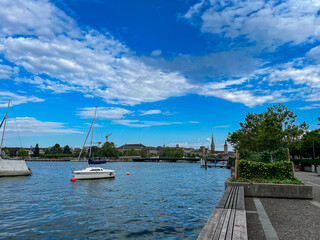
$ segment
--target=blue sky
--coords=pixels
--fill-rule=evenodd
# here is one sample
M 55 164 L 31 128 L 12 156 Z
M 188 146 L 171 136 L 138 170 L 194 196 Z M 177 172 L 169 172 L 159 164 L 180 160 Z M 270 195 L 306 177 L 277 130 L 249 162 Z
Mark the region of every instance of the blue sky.
M 192 147 L 207 146 L 213 132 L 217 149 L 222 150 L 227 134 L 239 128 L 239 122 L 244 121 L 246 114 L 260 112 L 275 104 L 282 103 L 298 115 L 297 122 L 307 121 L 311 129 L 316 129 L 320 112 L 320 2 L 316 0 L 265 1 L 261 0 L 242 1 L 236 0 L 139 0 L 135 1 L 127 0 L 0 0 L 0 114 L 4 116 L 8 99 L 12 99 L 13 106 L 10 111 L 4 146 L 33 146 L 37 143 L 44 148 L 56 144 L 78 147 L 82 145 L 93 115 L 94 107 L 99 107 L 94 141 L 103 141 L 106 133 L 113 133 L 109 140 L 119 146 L 126 143 L 139 143 L 155 146 L 162 145 Z

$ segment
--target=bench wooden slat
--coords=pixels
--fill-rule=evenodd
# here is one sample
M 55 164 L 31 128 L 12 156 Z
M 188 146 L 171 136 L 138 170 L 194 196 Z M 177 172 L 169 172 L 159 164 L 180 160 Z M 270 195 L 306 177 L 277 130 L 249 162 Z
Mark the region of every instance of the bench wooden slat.
M 227 200 L 231 191 L 231 186 L 228 186 L 219 202 L 216 207 L 217 208 L 224 208 Z
M 235 187 L 234 198 L 234 200 L 232 206 L 229 208 L 236 209 L 237 203 L 239 199 L 238 198 L 238 193 L 239 187 Z
M 235 217 L 236 211 L 235 209 L 232 209 L 229 223 L 230 227 L 228 227 L 228 232 L 227 230 L 226 238 L 224 239 L 228 240 L 232 240 L 233 233 L 233 229 Z
M 220 208 L 216 208 L 211 215 L 208 220 L 201 232 L 197 239 L 200 240 L 208 240 L 213 238 L 215 232 L 222 215 L 223 211 L 224 210 Z
M 236 209 L 241 210 L 245 210 L 245 202 L 244 191 L 244 187 L 242 186 L 240 186 L 238 191 L 237 202 Z
M 231 239 L 236 240 L 247 240 L 247 229 L 246 218 L 246 214 L 245 210 L 236 210 L 235 222 L 234 223 L 233 238 Z
M 225 219 L 227 214 L 227 210 L 226 209 L 222 209 L 222 214 L 216 230 L 216 232 L 213 237 L 213 240 L 219 240 L 219 238 L 224 222 Z
M 224 208 L 229 209 L 227 208 L 231 208 L 230 205 L 231 207 L 234 200 L 235 195 L 234 195 L 236 188 L 237 187 L 232 186 L 231 190 L 225 205 Z
M 219 240 L 224 240 L 226 236 L 228 228 L 232 227 L 230 224 L 229 226 L 230 222 L 230 218 L 232 209 L 226 209 L 227 212 L 226 215 L 225 219 L 223 223 L 223 227 L 222 227 L 220 235 Z
M 247 240 L 247 236 L 246 213 L 245 209 L 244 186 L 229 186 L 226 190 L 214 211 L 211 215 L 209 219 L 199 235 L 198 240 Z

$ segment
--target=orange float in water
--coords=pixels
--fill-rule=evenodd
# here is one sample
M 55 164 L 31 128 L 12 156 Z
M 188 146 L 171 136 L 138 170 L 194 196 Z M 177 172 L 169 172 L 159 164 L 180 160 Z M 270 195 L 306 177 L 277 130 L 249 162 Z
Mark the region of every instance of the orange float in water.
M 71 182 L 75 182 L 76 180 L 73 176 L 70 180 Z
M 126 175 L 130 175 L 130 172 L 127 172 Z

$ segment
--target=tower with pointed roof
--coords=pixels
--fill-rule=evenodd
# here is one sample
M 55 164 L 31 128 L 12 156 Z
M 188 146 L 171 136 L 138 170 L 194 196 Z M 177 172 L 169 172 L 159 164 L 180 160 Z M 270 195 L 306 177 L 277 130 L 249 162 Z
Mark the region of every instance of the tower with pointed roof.
M 211 153 L 214 153 L 215 151 L 215 146 L 213 137 L 213 133 L 212 134 L 211 148 Z
M 228 146 L 225 140 L 224 149 L 224 153 L 227 154 L 228 154 Z

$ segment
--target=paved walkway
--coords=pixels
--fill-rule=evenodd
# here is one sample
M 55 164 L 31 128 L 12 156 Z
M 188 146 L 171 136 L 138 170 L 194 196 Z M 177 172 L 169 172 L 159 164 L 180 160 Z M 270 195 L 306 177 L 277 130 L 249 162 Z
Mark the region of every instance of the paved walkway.
M 283 199 L 267 198 L 246 198 L 247 221 L 248 227 L 248 236 L 249 240 L 267 240 L 271 239 L 290 240 L 316 240 L 320 239 L 320 176 L 314 173 L 304 172 L 296 172 L 296 177 L 303 181 L 306 184 L 314 186 L 314 200 Z

